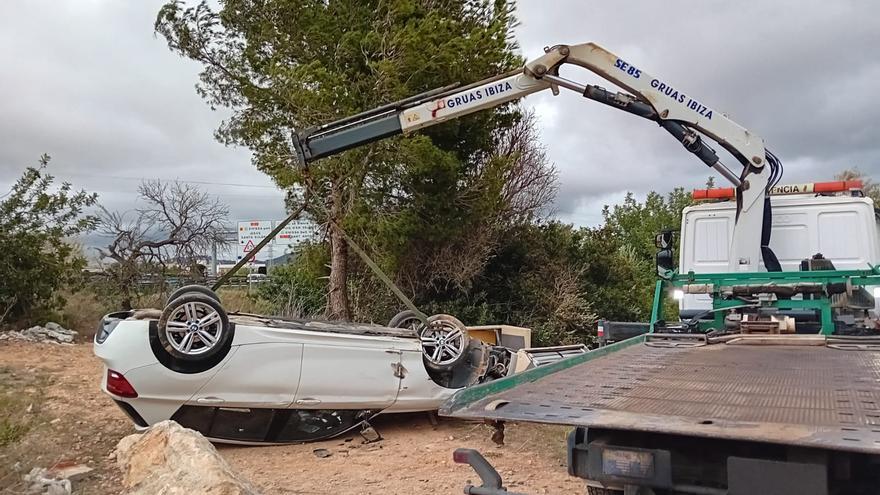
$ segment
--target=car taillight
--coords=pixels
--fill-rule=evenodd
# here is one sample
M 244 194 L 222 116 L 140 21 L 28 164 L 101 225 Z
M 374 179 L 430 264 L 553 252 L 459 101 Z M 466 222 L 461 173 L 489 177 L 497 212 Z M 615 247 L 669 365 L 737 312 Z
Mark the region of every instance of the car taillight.
M 604 327 L 602 323 L 600 323 L 597 328 L 597 336 L 600 338 L 604 337 Z
M 108 369 L 107 376 L 107 391 L 116 396 L 127 398 L 135 398 L 139 396 L 133 387 L 121 373 Z

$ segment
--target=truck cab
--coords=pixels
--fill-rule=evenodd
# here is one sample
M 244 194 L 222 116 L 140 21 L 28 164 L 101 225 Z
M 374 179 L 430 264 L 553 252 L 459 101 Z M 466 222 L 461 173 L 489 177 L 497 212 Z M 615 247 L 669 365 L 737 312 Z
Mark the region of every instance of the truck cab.
M 800 271 L 802 261 L 820 254 L 839 270 L 856 270 L 880 263 L 880 219 L 872 199 L 863 196 L 860 181 L 840 181 L 828 183 L 819 183 L 779 186 L 773 190 L 771 197 L 772 213 L 772 230 L 770 246 L 779 260 L 783 271 Z M 684 209 L 682 215 L 679 257 L 679 273 L 716 273 L 728 271 L 729 249 L 735 221 L 736 209 L 731 190 L 694 190 L 694 199 L 705 200 Z M 685 294 L 678 294 L 681 319 L 688 319 L 712 307 L 712 297 L 708 294 Z M 880 314 L 880 305 L 875 305 L 874 314 Z

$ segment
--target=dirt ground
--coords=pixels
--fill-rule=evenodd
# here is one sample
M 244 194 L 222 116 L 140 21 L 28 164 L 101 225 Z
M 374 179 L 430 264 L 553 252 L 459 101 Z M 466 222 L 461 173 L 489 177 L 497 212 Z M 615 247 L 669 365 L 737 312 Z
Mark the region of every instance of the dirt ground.
M 425 413 L 382 417 L 373 424 L 383 437 L 378 443 L 364 444 L 358 435 L 312 444 L 263 447 L 218 446 L 219 451 L 237 471 L 257 485 L 265 494 L 362 494 L 381 493 L 424 494 L 459 493 L 467 481 L 478 481 L 470 467 L 452 463 L 451 454 L 456 447 L 478 448 L 497 468 L 511 491 L 535 494 L 584 494 L 584 483 L 565 474 L 564 429 L 532 425 L 507 425 L 505 446 L 498 447 L 490 439 L 491 429 L 484 425 L 441 418 L 435 427 Z M 119 494 L 119 474 L 110 455 L 119 439 L 135 430 L 125 416 L 100 390 L 101 366 L 87 343 L 68 346 L 46 344 L 0 343 L 0 494 L 22 492 L 21 476 L 34 467 L 51 467 L 55 462 L 74 461 L 95 469 L 73 485 L 75 494 Z M 314 449 L 327 449 L 330 457 L 316 457 Z

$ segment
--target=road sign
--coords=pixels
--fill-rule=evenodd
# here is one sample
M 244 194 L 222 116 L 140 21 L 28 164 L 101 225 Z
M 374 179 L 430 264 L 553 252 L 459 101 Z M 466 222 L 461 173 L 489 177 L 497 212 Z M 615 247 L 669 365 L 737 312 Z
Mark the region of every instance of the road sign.
M 256 220 L 254 221 L 246 221 L 238 223 L 238 241 L 241 246 L 247 245 L 249 241 L 256 245 L 272 231 L 273 225 L 273 221 L 263 220 Z
M 295 219 L 284 227 L 275 237 L 270 240 L 257 256 L 273 258 L 273 248 L 277 247 L 282 253 L 293 249 L 297 245 L 307 241 L 313 240 L 318 237 L 318 226 L 310 219 Z M 238 222 L 237 234 L 238 238 L 238 258 L 255 256 L 254 248 L 282 221 L 262 220 Z
M 316 237 L 317 225 L 312 221 L 308 219 L 297 219 L 292 221 L 287 225 L 276 235 L 274 240 L 276 245 L 285 246 L 290 246 L 299 244 L 306 241 L 312 240 Z

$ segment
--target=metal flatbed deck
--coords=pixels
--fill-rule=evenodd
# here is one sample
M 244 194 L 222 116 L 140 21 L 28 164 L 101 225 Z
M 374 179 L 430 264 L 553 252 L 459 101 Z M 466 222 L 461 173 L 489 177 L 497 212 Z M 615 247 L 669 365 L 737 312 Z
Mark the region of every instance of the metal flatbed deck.
M 648 342 L 642 336 L 512 377 L 463 390 L 445 404 L 440 414 L 461 418 L 520 421 L 627 430 L 774 443 L 837 450 L 880 454 L 880 350 L 876 345 L 847 350 L 826 346 L 824 340 L 800 340 L 801 345 L 755 345 L 756 341 L 673 346 Z

